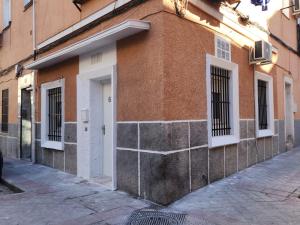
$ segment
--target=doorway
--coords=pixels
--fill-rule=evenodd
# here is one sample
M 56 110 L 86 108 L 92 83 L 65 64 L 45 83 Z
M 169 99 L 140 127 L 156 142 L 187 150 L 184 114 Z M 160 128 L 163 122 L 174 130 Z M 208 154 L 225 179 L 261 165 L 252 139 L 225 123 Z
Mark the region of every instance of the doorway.
M 103 142 L 102 149 L 103 153 L 102 166 L 102 173 L 103 177 L 112 177 L 112 108 L 111 103 L 112 105 L 111 87 L 111 83 L 107 83 L 102 85 L 102 108 L 103 112 L 102 129 Z
M 20 116 L 21 114 L 20 123 L 20 130 L 21 128 L 20 135 L 21 133 L 20 142 L 20 155 L 21 159 L 28 160 L 32 160 L 31 152 L 32 150 L 32 120 L 31 115 L 32 111 L 31 106 L 31 90 L 27 88 L 23 89 L 21 89 L 21 111 Z
M 284 86 L 285 92 L 285 135 L 286 147 L 288 150 L 292 148 L 294 143 L 294 124 L 293 105 L 292 84 L 292 81 L 290 81 L 286 79 L 285 84 L 285 88 Z
M 93 71 L 83 72 L 77 76 L 77 161 L 77 170 L 78 176 L 88 179 L 101 184 L 113 190 L 116 189 L 116 119 L 116 71 L 115 66 L 109 66 Z

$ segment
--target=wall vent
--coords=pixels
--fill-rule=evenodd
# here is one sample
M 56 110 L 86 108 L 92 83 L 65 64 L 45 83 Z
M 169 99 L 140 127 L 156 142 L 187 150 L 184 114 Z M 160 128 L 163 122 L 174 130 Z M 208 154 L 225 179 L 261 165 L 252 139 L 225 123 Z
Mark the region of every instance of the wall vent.
M 102 62 L 102 54 L 103 56 L 102 52 L 94 54 L 91 56 L 91 65 L 98 64 Z

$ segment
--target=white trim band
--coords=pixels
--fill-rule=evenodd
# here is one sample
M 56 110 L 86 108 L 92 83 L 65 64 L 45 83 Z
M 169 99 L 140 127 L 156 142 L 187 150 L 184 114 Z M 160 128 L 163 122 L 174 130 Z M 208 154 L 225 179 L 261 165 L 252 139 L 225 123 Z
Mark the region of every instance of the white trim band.
M 78 30 L 104 16 L 121 7 L 130 2 L 132 0 L 117 0 L 115 1 L 96 12 L 89 16 L 83 19 L 79 22 L 68 28 L 57 34 L 52 37 L 51 37 L 39 44 L 38 43 L 37 49 L 40 49 L 45 47 L 53 43 Z
M 122 39 L 138 33 L 142 31 L 150 29 L 150 22 L 139 20 L 127 20 L 117 25 L 112 27 L 111 27 L 92 36 L 55 52 L 32 63 L 27 65 L 25 65 L 25 69 L 39 69 L 53 65 L 67 59 L 71 58 L 75 56 L 81 55 L 96 49 L 110 44 Z

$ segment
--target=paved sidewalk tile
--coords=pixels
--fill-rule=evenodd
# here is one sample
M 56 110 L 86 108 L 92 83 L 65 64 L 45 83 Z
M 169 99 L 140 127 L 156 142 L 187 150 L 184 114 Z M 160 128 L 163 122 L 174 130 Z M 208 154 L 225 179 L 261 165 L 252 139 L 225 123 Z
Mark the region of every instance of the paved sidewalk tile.
M 51 168 L 22 161 L 14 160 L 6 160 L 5 165 L 4 177 L 6 181 L 22 189 L 25 192 L 13 194 L 9 193 L 0 195 L 0 225 L 127 225 L 126 221 L 133 212 L 153 205 L 147 202 L 133 198 L 122 192 L 108 190 L 101 186 Z M 159 208 L 162 212 L 181 213 L 186 215 L 186 225 L 300 225 L 300 148 L 295 150 L 282 154 L 268 161 L 259 164 L 205 187 L 190 194 L 166 208 Z
M 256 165 L 232 176 L 210 185 L 195 192 L 172 204 L 169 208 L 193 214 L 195 217 L 200 216 L 215 224 L 226 225 L 224 224 L 263 225 L 300 225 L 300 219 L 300 148 L 295 150 L 285 153 L 276 157 L 271 160 Z

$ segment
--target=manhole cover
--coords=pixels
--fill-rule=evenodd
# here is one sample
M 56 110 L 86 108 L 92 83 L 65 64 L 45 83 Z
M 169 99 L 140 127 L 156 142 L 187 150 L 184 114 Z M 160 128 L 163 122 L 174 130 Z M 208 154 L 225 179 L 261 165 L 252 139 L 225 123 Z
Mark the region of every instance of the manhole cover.
M 183 214 L 171 213 L 167 212 L 163 212 L 155 210 L 143 209 L 144 210 L 140 210 L 136 211 L 130 216 L 126 225 L 183 225 L 185 221 L 185 215 Z

